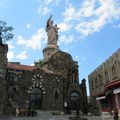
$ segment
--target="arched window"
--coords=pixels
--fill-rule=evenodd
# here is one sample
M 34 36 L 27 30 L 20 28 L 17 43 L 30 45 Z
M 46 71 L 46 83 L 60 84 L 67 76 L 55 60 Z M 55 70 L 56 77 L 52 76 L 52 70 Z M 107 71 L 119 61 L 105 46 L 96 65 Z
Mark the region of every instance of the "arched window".
M 80 109 L 80 102 L 81 94 L 80 93 L 76 91 L 72 91 L 70 94 L 70 96 L 69 103 L 68 103 L 72 111 L 73 110 Z
M 77 92 L 73 92 L 70 94 L 71 100 L 75 100 L 79 99 L 79 94 Z

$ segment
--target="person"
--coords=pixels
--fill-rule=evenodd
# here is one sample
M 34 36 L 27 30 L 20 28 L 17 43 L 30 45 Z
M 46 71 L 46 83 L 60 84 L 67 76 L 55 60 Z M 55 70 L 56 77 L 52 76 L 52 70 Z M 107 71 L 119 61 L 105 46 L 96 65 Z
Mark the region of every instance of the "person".
M 77 106 L 76 111 L 76 115 L 79 115 L 79 108 Z
M 19 110 L 17 106 L 16 111 L 16 117 L 20 116 L 19 115 Z
M 67 108 L 67 112 L 69 115 L 71 111 L 70 110 L 70 105 L 68 104 Z
M 113 120 L 118 120 L 118 109 L 116 108 L 113 113 Z
M 53 20 L 51 20 L 52 16 L 52 14 L 49 19 L 47 21 L 46 30 L 48 38 L 48 44 L 57 44 L 58 36 L 58 29 L 61 29 L 57 27 L 57 23 L 56 25 L 53 25 Z

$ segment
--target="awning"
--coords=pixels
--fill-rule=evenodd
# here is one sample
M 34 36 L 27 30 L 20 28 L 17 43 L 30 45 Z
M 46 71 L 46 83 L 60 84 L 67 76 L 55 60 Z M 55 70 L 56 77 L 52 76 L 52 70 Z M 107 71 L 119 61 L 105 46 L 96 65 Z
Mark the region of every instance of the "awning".
M 105 96 L 101 96 L 103 97 L 97 97 L 96 100 L 105 99 Z
M 115 94 L 120 93 L 120 88 L 118 88 L 114 90 L 113 93 Z

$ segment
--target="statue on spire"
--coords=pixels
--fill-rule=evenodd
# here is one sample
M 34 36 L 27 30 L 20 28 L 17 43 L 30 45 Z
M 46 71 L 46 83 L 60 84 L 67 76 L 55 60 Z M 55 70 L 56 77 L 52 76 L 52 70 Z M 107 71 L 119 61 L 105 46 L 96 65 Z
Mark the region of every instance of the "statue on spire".
M 52 14 L 49 19 L 47 21 L 46 30 L 48 38 L 48 44 L 53 44 L 57 45 L 58 38 L 59 34 L 58 36 L 58 30 L 61 29 L 57 27 L 57 23 L 56 25 L 53 25 L 53 20 L 51 20 L 52 16 Z

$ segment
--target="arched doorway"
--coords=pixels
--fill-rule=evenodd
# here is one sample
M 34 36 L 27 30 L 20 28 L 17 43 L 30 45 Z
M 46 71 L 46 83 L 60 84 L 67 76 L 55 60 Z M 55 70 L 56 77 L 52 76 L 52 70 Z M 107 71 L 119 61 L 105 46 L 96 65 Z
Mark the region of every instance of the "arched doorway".
M 41 109 L 42 107 L 42 90 L 40 88 L 34 87 L 36 88 L 33 88 L 29 94 L 30 94 L 30 102 L 31 106 L 35 108 L 36 109 Z
M 80 109 L 80 94 L 78 92 L 74 91 L 75 92 L 71 92 L 69 98 L 69 102 L 71 110 L 75 110 Z

